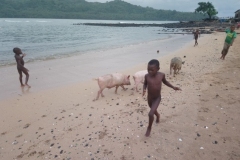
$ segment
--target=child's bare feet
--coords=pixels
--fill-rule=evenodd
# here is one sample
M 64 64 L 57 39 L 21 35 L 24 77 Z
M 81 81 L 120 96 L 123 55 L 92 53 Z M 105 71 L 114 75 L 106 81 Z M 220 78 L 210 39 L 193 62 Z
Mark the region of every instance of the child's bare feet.
M 157 115 L 156 123 L 159 123 L 160 121 L 160 114 Z
M 151 128 L 148 127 L 146 132 L 145 136 L 148 137 L 150 136 Z
M 32 87 L 27 84 L 24 84 L 29 88 L 30 88 Z
M 24 87 L 26 85 L 22 84 L 21 83 L 21 87 Z

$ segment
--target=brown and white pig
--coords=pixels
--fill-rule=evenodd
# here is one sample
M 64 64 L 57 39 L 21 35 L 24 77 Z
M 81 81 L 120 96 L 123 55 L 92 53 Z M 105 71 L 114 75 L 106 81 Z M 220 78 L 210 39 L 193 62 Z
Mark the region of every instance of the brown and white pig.
M 138 86 L 139 84 L 143 84 L 144 83 L 144 79 L 145 75 L 149 72 L 146 70 L 141 70 L 143 71 L 139 71 L 134 74 L 133 77 L 135 84 L 135 89 L 137 93 L 138 91 Z
M 131 85 L 130 82 L 130 75 L 126 75 L 121 73 L 115 73 L 111 74 L 106 74 L 108 75 L 101 76 L 96 79 L 94 79 L 98 81 L 98 83 L 100 90 L 98 92 L 97 96 L 94 100 L 94 101 L 99 99 L 100 93 L 102 97 L 104 97 L 103 93 L 102 93 L 105 88 L 110 88 L 108 89 L 115 87 L 116 87 L 115 92 L 115 94 L 117 94 L 117 90 L 120 85 L 124 90 L 128 90 L 125 88 L 124 89 L 124 85 Z
M 170 68 L 170 76 L 172 72 L 172 68 L 174 71 L 174 77 L 176 73 L 177 75 L 181 69 L 182 65 L 183 64 L 185 63 L 181 61 L 183 60 L 179 57 L 175 57 L 171 59 Z

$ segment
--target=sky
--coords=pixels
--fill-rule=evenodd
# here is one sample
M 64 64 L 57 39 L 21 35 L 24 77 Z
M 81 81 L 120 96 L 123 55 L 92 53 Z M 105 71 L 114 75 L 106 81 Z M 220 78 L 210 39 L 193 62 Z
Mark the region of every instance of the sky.
M 197 7 L 199 2 L 211 2 L 215 8 L 218 12 L 218 17 L 234 17 L 235 15 L 235 10 L 236 12 L 239 8 L 240 10 L 240 0 L 207 0 L 209 1 L 201 0 L 122 0 L 129 3 L 130 3 L 134 5 L 138 5 L 144 7 L 151 7 L 155 9 L 173 10 L 185 12 L 194 12 Z M 99 2 L 104 3 L 108 1 L 114 1 L 112 0 L 85 0 L 88 2 Z

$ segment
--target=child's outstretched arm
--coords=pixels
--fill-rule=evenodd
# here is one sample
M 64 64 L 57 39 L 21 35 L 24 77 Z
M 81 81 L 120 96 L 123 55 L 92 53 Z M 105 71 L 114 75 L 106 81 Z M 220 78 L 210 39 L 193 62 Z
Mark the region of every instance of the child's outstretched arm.
M 146 74 L 144 78 L 143 91 L 142 96 L 144 96 L 146 92 L 147 85 Z
M 175 90 L 182 90 L 178 87 L 176 87 L 171 84 L 171 83 L 166 80 L 165 75 L 166 74 L 164 74 L 162 82 L 169 87 L 174 89 Z

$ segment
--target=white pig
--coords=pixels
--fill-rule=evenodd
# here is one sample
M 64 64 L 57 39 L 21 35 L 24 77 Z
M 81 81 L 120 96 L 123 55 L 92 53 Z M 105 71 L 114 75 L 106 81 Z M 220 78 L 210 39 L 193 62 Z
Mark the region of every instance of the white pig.
M 133 77 L 135 84 L 135 89 L 137 93 L 138 91 L 138 85 L 142 83 L 143 85 L 144 81 L 144 79 L 145 75 L 149 72 L 146 70 L 141 70 L 143 71 L 139 71 L 134 74 Z
M 172 68 L 174 71 L 174 77 L 176 73 L 177 75 L 181 69 L 182 65 L 183 64 L 185 63 L 181 61 L 183 60 L 179 57 L 175 57 L 171 59 L 170 66 L 170 76 L 172 72 Z
M 98 92 L 96 99 L 94 99 L 94 101 L 99 99 L 100 93 L 102 97 L 104 97 L 103 93 L 102 93 L 105 88 L 111 88 L 116 87 L 115 93 L 117 94 L 117 90 L 120 85 L 124 90 L 128 90 L 125 88 L 124 89 L 124 85 L 130 85 L 130 75 L 128 75 L 128 76 L 121 73 L 112 73 L 114 74 L 109 74 L 102 76 L 101 76 L 96 79 L 94 79 L 98 81 L 98 83 L 100 90 Z

